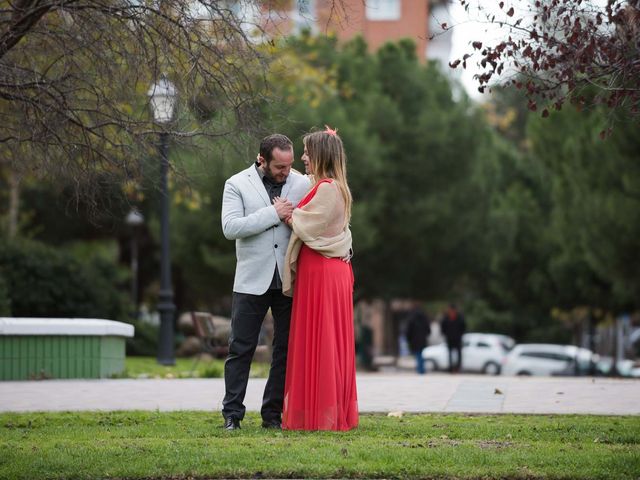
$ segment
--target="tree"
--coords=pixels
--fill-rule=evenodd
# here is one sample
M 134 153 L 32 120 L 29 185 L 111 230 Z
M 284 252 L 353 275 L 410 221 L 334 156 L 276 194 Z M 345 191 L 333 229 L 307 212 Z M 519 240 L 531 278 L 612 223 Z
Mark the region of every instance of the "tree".
M 474 170 L 483 158 L 492 159 L 493 151 L 485 146 L 490 132 L 480 112 L 467 101 L 454 101 L 449 81 L 435 65 L 422 65 L 415 56 L 415 48 L 409 41 L 389 44 L 376 54 L 369 53 L 362 38 L 338 46 L 334 37 L 312 36 L 308 32 L 275 45 L 267 76 L 276 96 L 284 100 L 280 103 L 263 102 L 261 116 L 266 133 L 277 131 L 287 134 L 295 142 L 296 168 L 300 169 L 301 136 L 312 128 L 337 127 L 347 151 L 349 183 L 355 200 L 351 224 L 355 250 L 356 292 L 358 296 L 393 298 L 399 296 L 432 299 L 448 296 L 454 288 L 463 289 L 464 280 L 479 262 L 481 207 L 485 208 L 478 194 Z M 215 304 L 216 298 L 230 293 L 234 264 L 233 244 L 220 236 L 219 216 L 224 179 L 254 161 L 259 139 L 251 137 L 240 151 L 220 142 L 200 147 L 219 167 L 213 170 L 199 158 L 194 150 L 180 154 L 194 195 L 202 199 L 197 208 L 190 208 L 185 200 L 175 206 L 173 252 L 194 305 Z
M 128 188 L 143 183 L 142 161 L 155 153 L 154 143 L 159 132 L 169 130 L 173 143 L 188 144 L 201 135 L 213 138 L 243 139 L 242 132 L 256 132 L 260 124 L 259 106 L 270 94 L 264 73 L 268 51 L 269 33 L 277 33 L 277 18 L 285 20 L 291 6 L 291 0 L 0 0 L 0 181 L 8 190 L 5 229 L 10 238 L 18 233 L 20 213 L 20 192 L 25 179 L 45 176 L 61 179 L 64 188 L 71 184 L 78 195 L 97 212 L 100 207 L 94 184 L 105 180 Z M 151 122 L 147 94 L 148 89 L 163 74 L 176 84 L 181 106 L 177 120 L 172 126 L 159 127 Z M 341 12 L 342 0 L 331 0 L 327 23 Z
M 543 165 L 533 161 L 527 151 L 516 147 L 519 125 L 503 134 L 508 140 L 497 134 L 490 135 L 483 144 L 478 156 L 475 178 L 479 191 L 476 198 L 477 210 L 481 216 L 472 233 L 477 244 L 478 253 L 475 257 L 475 268 L 469 269 L 471 279 L 467 294 L 470 298 L 466 306 L 471 324 L 477 329 L 506 333 L 520 340 L 561 340 L 550 327 L 552 323 L 549 313 L 555 304 L 555 289 L 547 267 L 552 251 L 547 227 L 550 207 L 548 181 Z M 510 101 L 516 100 L 508 96 L 502 106 L 508 112 Z
M 543 125 L 541 119 L 532 121 L 529 128 L 534 161 L 542 165 L 548 173 L 552 205 L 549 225 L 554 254 L 549 265 L 549 270 L 558 288 L 557 305 L 565 309 L 577 305 L 588 305 L 616 313 L 627 312 L 639 308 L 640 285 L 636 266 L 640 261 L 640 168 L 636 159 L 640 147 L 636 128 L 630 124 L 620 124 L 605 144 L 593 138 L 606 113 L 601 109 L 585 114 L 569 110 L 554 113 Z
M 0 144 L 5 149 L 28 145 L 27 153 L 12 161 L 12 169 L 45 172 L 50 175 L 60 174 L 78 181 L 92 171 L 111 172 L 132 176 L 139 172 L 139 159 L 147 155 L 159 129 L 150 122 L 146 94 L 150 85 L 162 74 L 169 76 L 182 94 L 181 101 L 192 108 L 183 110 L 174 129 L 174 138 L 183 139 L 200 134 L 221 135 L 230 130 L 243 129 L 255 119 L 252 110 L 256 89 L 259 54 L 249 37 L 250 32 L 242 17 L 232 11 L 227 2 L 208 0 L 165 0 L 161 2 L 125 0 L 20 0 L 10 1 L 0 1 Z M 223 115 L 232 116 L 224 121 Z
M 632 122 L 620 123 L 606 142 L 599 141 L 596 134 L 607 114 L 606 106 L 583 112 L 571 109 L 551 113 L 546 120 L 531 112 L 521 118 L 508 112 L 521 104 L 515 90 L 496 90 L 499 107 L 489 112 L 492 118 L 498 112 L 513 123 L 498 119 L 499 130 L 509 142 L 497 136 L 484 147 L 494 152 L 491 156 L 480 155 L 480 169 L 478 173 L 481 189 L 479 201 L 485 203 L 486 218 L 480 229 L 481 265 L 474 277 L 470 317 L 492 329 L 498 329 L 522 339 L 549 341 L 568 341 L 566 326 L 576 327 L 585 317 L 573 313 L 588 311 L 592 322 L 637 310 L 640 288 L 637 276 L 640 198 L 640 172 L 637 160 L 638 143 L 637 130 Z
M 486 4 L 476 7 L 490 24 L 499 25 L 504 33 L 504 39 L 493 44 L 487 44 L 480 39 L 473 41 L 470 52 L 449 65 L 454 68 L 461 64 L 465 68 L 470 60 L 479 54 L 477 63 L 483 70 L 477 77 L 480 93 L 495 82 L 501 82 L 501 75 L 511 69 L 521 75 L 507 80 L 509 84 L 525 91 L 529 99 L 529 108 L 534 111 L 540 110 L 543 117 L 548 116 L 550 109 L 560 110 L 567 100 L 582 106 L 590 99 L 605 105 L 618 116 L 637 116 L 640 112 L 640 2 L 636 0 L 607 0 L 604 6 L 588 0 L 511 1 L 496 0 L 495 4 L 501 10 L 495 14 Z M 468 13 L 472 3 L 468 0 L 459 1 Z M 595 91 L 595 95 L 584 94 L 588 90 Z

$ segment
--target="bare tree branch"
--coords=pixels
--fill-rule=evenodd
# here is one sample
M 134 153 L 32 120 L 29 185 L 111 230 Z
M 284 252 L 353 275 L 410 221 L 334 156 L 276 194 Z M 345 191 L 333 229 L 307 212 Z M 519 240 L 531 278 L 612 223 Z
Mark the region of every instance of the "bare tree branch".
M 510 1 L 497 0 L 494 4 L 499 13 L 483 4 L 475 7 L 479 12 L 483 12 L 487 23 L 499 25 L 504 34 L 504 40 L 488 46 L 479 39 L 472 43 L 472 51 L 449 65 L 454 68 L 461 64 L 465 68 L 469 59 L 475 56 L 483 72 L 476 76 L 481 92 L 495 83 L 504 83 L 503 73 L 509 69 L 516 72 L 521 78 L 514 77 L 507 81 L 517 88 L 524 89 L 531 109 L 536 111 L 538 102 L 558 109 L 569 99 L 583 104 L 589 87 L 597 93 L 589 96 L 599 103 L 606 105 L 611 111 L 633 116 L 640 114 L 640 0 L 609 0 L 604 8 L 584 0 Z M 472 8 L 471 0 L 458 0 L 468 13 Z M 549 114 L 546 107 L 542 115 Z
M 81 175 L 93 169 L 117 170 L 140 161 L 152 151 L 157 132 L 169 130 L 175 141 L 182 142 L 201 135 L 214 137 L 233 136 L 233 132 L 251 131 L 259 128 L 257 109 L 264 96 L 265 64 L 261 46 L 253 41 L 253 36 L 261 33 L 259 25 L 250 26 L 251 19 L 239 18 L 224 2 L 215 0 L 172 0 L 150 1 L 113 0 L 0 0 L 0 163 L 15 162 L 18 156 L 2 156 L 1 152 L 19 145 L 27 147 L 17 167 L 43 173 Z M 176 123 L 168 126 L 155 125 L 150 118 L 147 89 L 163 73 L 177 85 L 181 107 Z

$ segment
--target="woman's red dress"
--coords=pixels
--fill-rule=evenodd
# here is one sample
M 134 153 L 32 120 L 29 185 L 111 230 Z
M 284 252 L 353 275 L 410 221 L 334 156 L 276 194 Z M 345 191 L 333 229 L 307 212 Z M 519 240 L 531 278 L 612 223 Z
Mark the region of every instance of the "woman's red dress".
M 358 426 L 353 309 L 353 289 L 354 279 L 351 264 L 337 258 L 327 258 L 303 244 L 297 262 L 297 273 L 294 290 L 288 353 L 282 428 L 293 430 L 348 430 Z M 299 206 L 303 206 L 309 199 L 305 197 Z M 307 196 L 313 197 L 314 189 Z

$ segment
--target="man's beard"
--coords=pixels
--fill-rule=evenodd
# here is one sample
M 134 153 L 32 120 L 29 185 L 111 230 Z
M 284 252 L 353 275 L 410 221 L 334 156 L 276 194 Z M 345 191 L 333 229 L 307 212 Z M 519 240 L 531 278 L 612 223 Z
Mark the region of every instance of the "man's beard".
M 274 175 L 272 173 L 267 163 L 265 162 L 262 167 L 263 171 L 265 177 L 273 183 L 278 184 L 286 182 L 286 178 L 280 181 L 276 179 Z

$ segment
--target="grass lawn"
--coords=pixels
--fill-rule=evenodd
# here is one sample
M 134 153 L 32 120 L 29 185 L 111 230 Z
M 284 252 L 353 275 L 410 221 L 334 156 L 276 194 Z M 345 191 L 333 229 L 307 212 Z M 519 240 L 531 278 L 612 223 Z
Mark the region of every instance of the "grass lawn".
M 214 360 L 202 360 L 195 365 L 195 359 L 191 358 L 176 358 L 176 365 L 172 366 L 167 366 L 159 365 L 155 357 L 135 357 L 127 356 L 125 360 L 125 370 L 122 374 L 114 376 L 117 378 L 188 378 L 192 377 L 215 378 L 223 377 L 224 360 L 212 359 Z M 268 377 L 269 364 L 256 362 L 252 362 L 250 377 Z
M 173 413 L 147 412 L 119 412 L 115 413 L 56 413 L 0 414 L 0 479 L 92 479 L 115 478 L 125 479 L 256 478 L 416 478 L 531 479 L 535 478 L 572 479 L 638 479 L 640 474 L 640 417 L 485 415 L 481 416 L 425 414 L 395 418 L 378 415 L 362 415 L 360 428 L 350 432 L 278 432 L 261 428 L 258 414 L 246 416 L 242 431 L 228 432 L 221 429 L 220 413 L 185 412 Z

